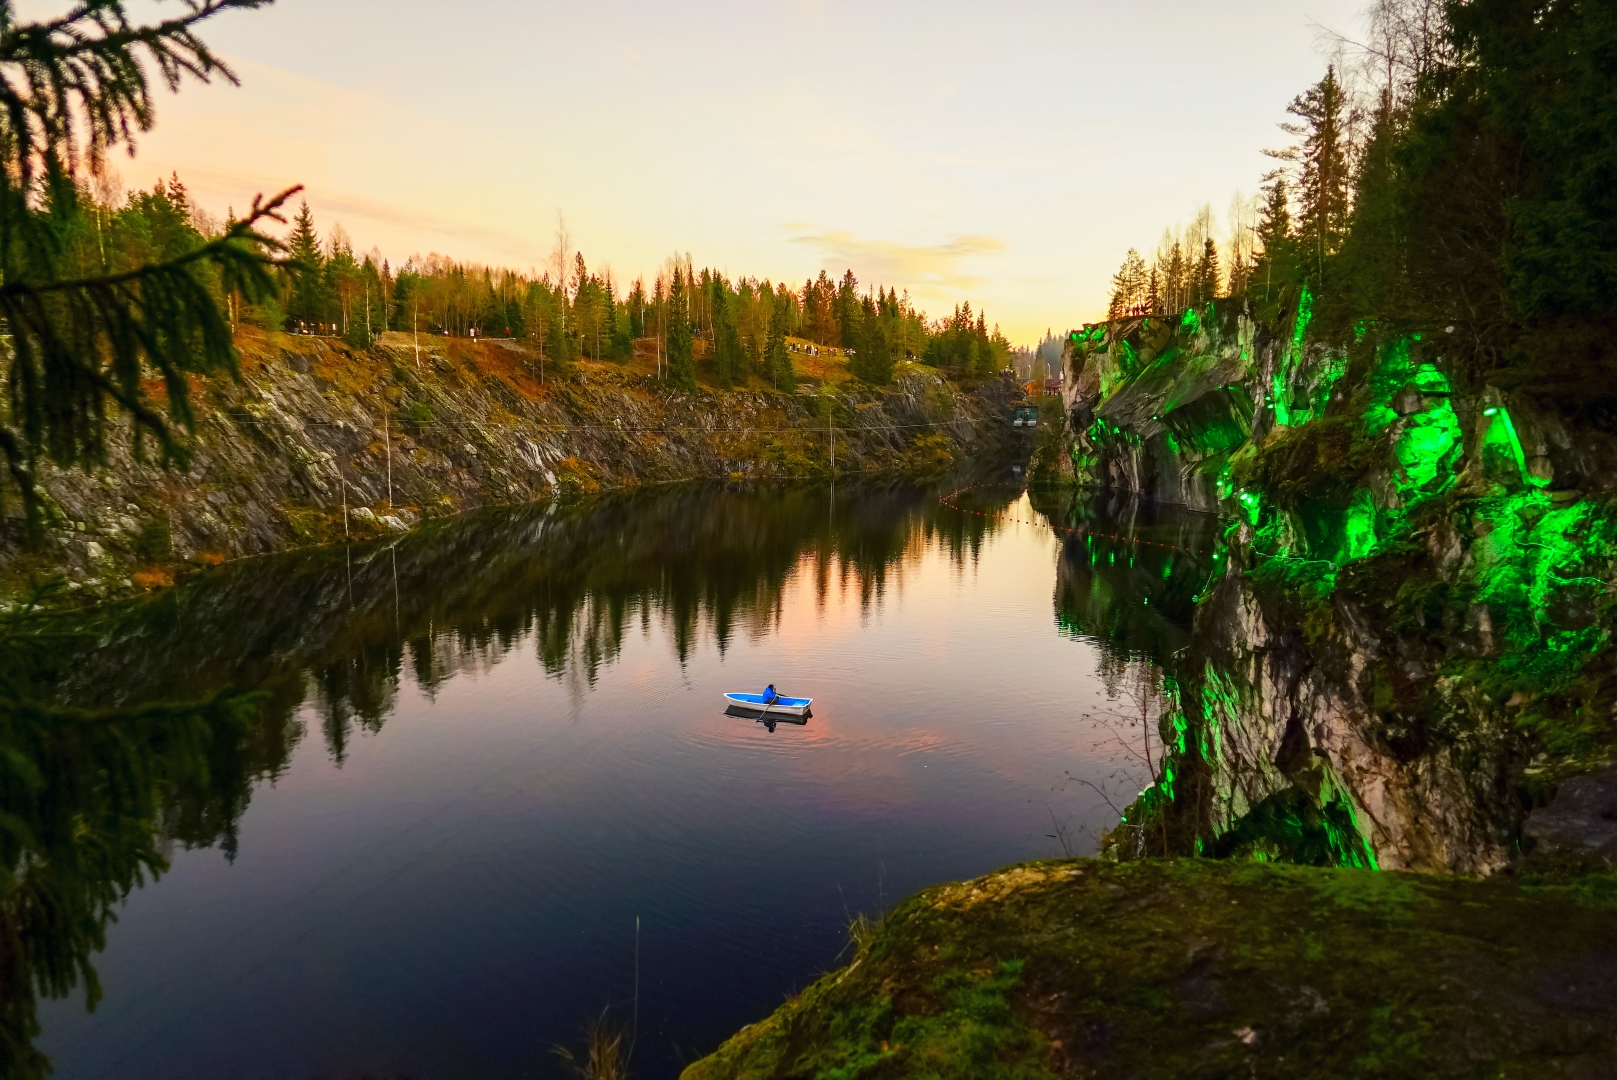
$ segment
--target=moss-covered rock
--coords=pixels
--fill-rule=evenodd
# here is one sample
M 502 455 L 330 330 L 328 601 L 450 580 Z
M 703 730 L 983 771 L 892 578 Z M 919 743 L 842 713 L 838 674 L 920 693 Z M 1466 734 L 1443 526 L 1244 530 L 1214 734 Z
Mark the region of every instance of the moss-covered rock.
M 686 1071 L 685 1080 L 781 1077 L 1392 1077 L 1604 1077 L 1617 1059 L 1617 878 L 1595 876 L 1552 885 L 1203 860 L 1110 863 L 1078 860 L 1020 865 L 977 880 L 928 890 L 903 903 L 863 944 L 851 965 L 826 977 Z

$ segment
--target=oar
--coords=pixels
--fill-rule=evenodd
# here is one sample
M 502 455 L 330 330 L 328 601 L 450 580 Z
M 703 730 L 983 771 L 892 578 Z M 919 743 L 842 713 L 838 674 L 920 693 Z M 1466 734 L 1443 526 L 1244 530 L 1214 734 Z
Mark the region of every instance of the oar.
M 764 710 L 756 720 L 758 722 L 763 722 L 764 717 L 775 702 L 768 702 L 765 706 Z M 775 697 L 775 701 L 779 701 L 781 695 L 777 692 Z

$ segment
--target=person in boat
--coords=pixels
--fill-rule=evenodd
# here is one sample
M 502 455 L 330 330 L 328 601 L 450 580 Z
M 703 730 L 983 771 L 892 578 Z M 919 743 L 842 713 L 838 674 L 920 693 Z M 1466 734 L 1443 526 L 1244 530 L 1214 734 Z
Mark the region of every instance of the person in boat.
M 773 685 L 769 684 L 763 694 L 763 698 L 766 705 L 773 705 L 778 701 L 780 696 Z

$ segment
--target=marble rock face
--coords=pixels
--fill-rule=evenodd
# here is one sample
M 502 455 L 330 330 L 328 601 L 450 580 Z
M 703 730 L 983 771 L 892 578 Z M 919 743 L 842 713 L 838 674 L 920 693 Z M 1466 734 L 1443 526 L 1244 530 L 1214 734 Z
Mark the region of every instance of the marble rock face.
M 1525 823 L 1524 832 L 1546 851 L 1600 857 L 1609 864 L 1617 865 L 1617 764 L 1591 773 L 1571 778 L 1562 783 L 1550 805 L 1534 811 Z

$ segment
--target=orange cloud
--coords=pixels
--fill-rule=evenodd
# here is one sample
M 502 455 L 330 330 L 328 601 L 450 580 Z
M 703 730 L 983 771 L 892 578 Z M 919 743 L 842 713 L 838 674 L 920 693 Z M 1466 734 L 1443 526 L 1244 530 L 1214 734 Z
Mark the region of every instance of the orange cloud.
M 997 237 L 981 235 L 963 235 L 935 245 L 909 245 L 883 240 L 862 239 L 849 232 L 830 230 L 804 231 L 800 225 L 798 235 L 791 237 L 792 242 L 820 250 L 828 266 L 851 267 L 865 282 L 902 283 L 912 288 L 934 286 L 971 290 L 986 279 L 963 271 L 960 265 L 967 260 L 1003 250 L 1006 244 Z

